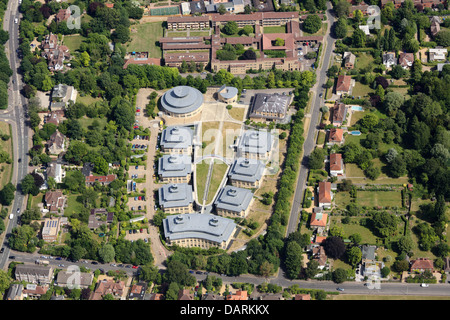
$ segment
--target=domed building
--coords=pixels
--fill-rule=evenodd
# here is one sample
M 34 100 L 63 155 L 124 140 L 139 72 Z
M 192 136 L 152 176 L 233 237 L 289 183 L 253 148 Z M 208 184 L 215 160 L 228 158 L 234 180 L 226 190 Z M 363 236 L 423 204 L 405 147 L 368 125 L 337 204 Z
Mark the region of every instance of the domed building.
M 203 97 L 202 93 L 198 90 L 194 88 L 187 86 L 178 86 L 169 90 L 162 96 L 161 100 L 161 104 L 165 112 L 169 115 L 173 117 L 189 117 L 198 114 L 201 110 L 203 103 Z

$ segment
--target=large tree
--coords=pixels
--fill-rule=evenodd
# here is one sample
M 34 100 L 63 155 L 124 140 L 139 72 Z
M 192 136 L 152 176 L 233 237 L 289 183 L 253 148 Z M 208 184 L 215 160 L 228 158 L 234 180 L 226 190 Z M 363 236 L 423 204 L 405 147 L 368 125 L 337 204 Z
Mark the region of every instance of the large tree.
M 308 15 L 303 24 L 303 30 L 309 33 L 315 33 L 319 31 L 322 26 L 322 22 L 318 15 Z
M 345 244 L 344 243 L 341 237 L 333 236 L 329 237 L 325 240 L 324 248 L 327 255 L 329 257 L 333 259 L 338 259 L 342 257 L 346 250 Z

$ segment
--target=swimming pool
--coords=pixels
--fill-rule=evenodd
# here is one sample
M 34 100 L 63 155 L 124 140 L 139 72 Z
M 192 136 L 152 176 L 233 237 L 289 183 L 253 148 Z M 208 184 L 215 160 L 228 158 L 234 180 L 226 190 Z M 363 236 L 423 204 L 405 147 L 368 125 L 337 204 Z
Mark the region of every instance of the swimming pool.
M 359 106 L 353 106 L 350 108 L 354 111 L 363 111 L 364 110 L 363 107 Z
M 356 135 L 357 136 L 361 135 L 361 132 L 359 131 L 351 131 L 350 134 L 352 135 Z

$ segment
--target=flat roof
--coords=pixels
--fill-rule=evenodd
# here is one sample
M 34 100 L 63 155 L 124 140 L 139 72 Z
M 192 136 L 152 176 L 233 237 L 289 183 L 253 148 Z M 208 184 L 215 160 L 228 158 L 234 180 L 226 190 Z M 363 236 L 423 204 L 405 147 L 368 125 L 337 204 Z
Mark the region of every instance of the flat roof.
M 231 219 L 226 218 L 210 214 L 203 214 L 193 213 L 191 214 L 183 214 L 170 216 L 163 220 L 164 233 L 165 237 L 171 240 L 175 240 L 193 238 L 198 238 L 211 241 L 218 243 L 221 243 L 230 239 L 236 227 L 236 223 Z
M 229 210 L 236 212 L 240 212 L 247 209 L 253 197 L 253 193 L 248 189 L 240 188 L 228 185 L 223 188 L 220 192 L 217 198 L 214 203 L 217 209 Z

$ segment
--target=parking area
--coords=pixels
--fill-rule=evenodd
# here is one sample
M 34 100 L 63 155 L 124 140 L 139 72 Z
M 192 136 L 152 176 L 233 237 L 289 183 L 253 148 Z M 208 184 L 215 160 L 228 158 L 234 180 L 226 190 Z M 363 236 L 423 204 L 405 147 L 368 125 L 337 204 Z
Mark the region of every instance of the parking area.
M 143 228 L 144 229 L 131 229 L 126 231 L 125 239 L 131 241 L 135 241 L 141 239 L 147 242 L 149 238 L 149 234 L 147 229 Z
M 299 61 L 301 64 L 301 70 L 307 70 L 314 64 L 315 60 L 316 59 L 306 59 L 305 57 L 309 52 L 314 51 L 318 51 L 319 46 L 318 44 L 313 47 L 312 49 L 311 44 L 308 44 L 304 43 L 297 46 L 297 54 Z

